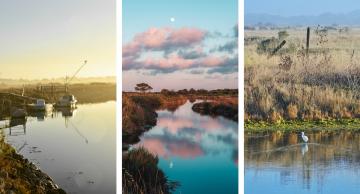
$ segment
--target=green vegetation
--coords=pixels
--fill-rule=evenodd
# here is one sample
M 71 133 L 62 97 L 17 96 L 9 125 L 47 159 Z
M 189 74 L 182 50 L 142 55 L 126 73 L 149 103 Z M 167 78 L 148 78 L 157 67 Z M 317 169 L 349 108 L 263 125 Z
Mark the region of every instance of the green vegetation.
M 339 119 L 317 120 L 308 121 L 298 120 L 284 120 L 273 123 L 265 121 L 245 121 L 245 132 L 254 132 L 277 131 L 294 131 L 298 132 L 303 131 L 332 131 L 343 130 L 360 131 L 360 119 L 357 118 L 353 119 Z
M 123 155 L 123 160 L 122 167 L 123 165 L 122 182 L 122 190 L 124 194 L 135 194 L 133 193 L 142 194 L 168 194 L 172 192 L 179 186 L 178 182 L 169 180 L 161 169 L 157 167 L 159 161 L 158 157 L 153 155 L 143 148 L 138 148 L 129 151 Z

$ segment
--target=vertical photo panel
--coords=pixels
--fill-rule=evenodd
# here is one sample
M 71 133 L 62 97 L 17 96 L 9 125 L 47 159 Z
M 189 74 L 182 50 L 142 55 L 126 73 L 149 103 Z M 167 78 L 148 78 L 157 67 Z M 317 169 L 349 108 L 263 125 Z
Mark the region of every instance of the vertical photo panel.
M 30 193 L 43 194 L 48 193 L 59 194 L 68 193 L 91 194 L 107 194 L 116 193 L 116 123 L 115 119 L 116 93 L 115 65 L 116 57 L 116 33 L 115 0 L 74 0 L 52 1 L 43 0 L 29 1 L 14 0 L 12 1 L 0 1 L 0 187 L 0 193 L 8 193 L 25 194 Z
M 140 193 L 154 194 L 165 193 L 179 193 L 196 194 L 200 193 L 215 194 L 223 193 L 232 194 L 238 193 L 238 11 L 237 0 L 220 1 L 214 0 L 176 0 L 172 1 L 160 0 L 123 0 L 122 9 L 122 135 L 122 190 L 123 194 Z
M 245 122 L 244 148 L 245 152 L 245 194 L 289 194 L 315 194 L 324 193 L 328 194 L 343 193 L 355 194 L 360 192 L 359 172 L 360 152 L 359 146 L 360 126 L 359 113 L 360 108 L 359 99 L 360 69 L 359 62 L 360 58 L 359 51 L 360 46 L 359 29 L 360 19 L 359 2 L 350 0 L 337 1 L 281 0 L 270 1 L 262 0 L 245 0 L 244 53 L 245 74 L 244 78 Z

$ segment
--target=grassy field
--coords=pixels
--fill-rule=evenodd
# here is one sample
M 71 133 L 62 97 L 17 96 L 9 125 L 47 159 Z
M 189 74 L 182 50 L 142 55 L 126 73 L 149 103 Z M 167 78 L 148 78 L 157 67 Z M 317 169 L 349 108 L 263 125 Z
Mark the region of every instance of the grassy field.
M 360 118 L 360 104 L 359 100 L 360 82 L 360 28 L 351 28 L 345 31 L 341 28 L 311 27 L 310 44 L 308 55 L 305 48 L 306 28 L 300 28 L 268 30 L 245 30 L 245 37 L 245 118 L 247 130 L 253 130 L 265 123 L 269 128 L 278 126 L 282 123 L 291 129 L 291 122 L 295 125 L 300 122 L 311 123 L 315 124 L 320 121 L 324 123 L 324 127 L 331 127 L 335 120 Z M 273 55 L 269 55 L 282 40 L 286 40 L 286 45 Z

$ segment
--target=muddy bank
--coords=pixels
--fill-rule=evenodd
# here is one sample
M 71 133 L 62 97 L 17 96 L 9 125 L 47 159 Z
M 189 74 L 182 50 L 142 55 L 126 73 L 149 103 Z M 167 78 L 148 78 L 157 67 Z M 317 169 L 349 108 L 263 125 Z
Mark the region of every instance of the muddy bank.
M 216 116 L 222 116 L 233 121 L 238 122 L 238 108 L 237 104 L 233 104 L 220 102 L 215 101 L 212 101 L 208 102 L 204 102 L 196 103 L 192 106 L 192 110 L 195 112 L 205 115 Z
M 17 154 L 15 150 L 10 145 L 5 142 L 3 134 L 0 134 L 0 193 L 22 193 L 57 194 L 62 194 L 67 193 L 58 187 L 49 176 L 44 173 L 39 169 L 32 163 L 21 155 Z

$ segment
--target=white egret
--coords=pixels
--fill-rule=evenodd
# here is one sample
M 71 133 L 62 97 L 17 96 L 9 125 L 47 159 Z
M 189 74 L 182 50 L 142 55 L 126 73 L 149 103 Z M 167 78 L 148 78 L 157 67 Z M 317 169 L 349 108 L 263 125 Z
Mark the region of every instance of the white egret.
M 305 132 L 301 132 L 301 136 L 304 142 L 307 143 L 308 141 L 308 137 L 303 133 Z
M 307 151 L 308 153 L 308 147 L 307 143 L 303 144 L 301 146 L 301 152 L 303 156 L 304 156 Z

